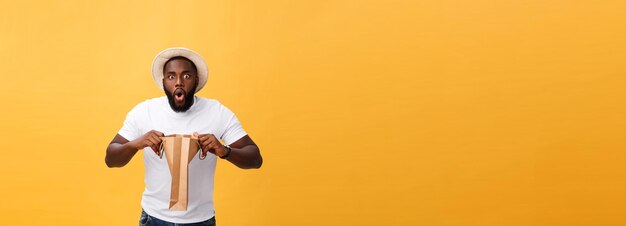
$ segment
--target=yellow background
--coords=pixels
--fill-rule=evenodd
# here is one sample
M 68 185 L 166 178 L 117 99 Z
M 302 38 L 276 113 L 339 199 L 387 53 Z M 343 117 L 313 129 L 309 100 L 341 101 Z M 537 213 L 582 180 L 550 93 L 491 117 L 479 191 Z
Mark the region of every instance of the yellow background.
M 52 225 L 137 225 L 144 174 L 140 153 L 124 168 L 108 169 L 104 162 L 105 148 L 122 124 L 127 112 L 141 100 L 164 95 L 151 81 L 150 64 L 155 54 L 167 47 L 184 46 L 202 53 L 210 68 L 209 83 L 198 95 L 219 100 L 236 113 L 248 132 L 261 148 L 265 161 L 261 170 L 244 171 L 220 160 L 216 174 L 215 197 L 218 225 L 623 225 L 626 220 L 626 175 L 624 131 L 626 124 L 626 3 L 622 1 L 497 1 L 493 0 L 355 1 L 51 1 L 0 1 L 0 140 L 0 212 L 2 224 L 32 225 L 36 222 Z

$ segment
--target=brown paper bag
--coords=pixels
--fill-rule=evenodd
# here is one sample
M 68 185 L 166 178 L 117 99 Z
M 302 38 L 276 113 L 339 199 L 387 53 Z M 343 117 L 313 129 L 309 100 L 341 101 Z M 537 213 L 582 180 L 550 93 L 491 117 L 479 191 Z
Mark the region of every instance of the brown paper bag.
M 188 165 L 200 149 L 198 139 L 191 135 L 185 135 L 176 134 L 163 137 L 159 137 L 162 139 L 160 154 L 161 156 L 165 153 L 171 175 L 171 191 L 169 209 L 172 210 L 179 210 L 186 211 L 188 202 Z

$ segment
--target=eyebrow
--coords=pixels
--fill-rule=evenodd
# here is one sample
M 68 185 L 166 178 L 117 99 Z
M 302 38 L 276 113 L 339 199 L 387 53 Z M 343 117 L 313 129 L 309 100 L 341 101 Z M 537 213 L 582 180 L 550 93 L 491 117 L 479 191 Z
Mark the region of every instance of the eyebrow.
M 167 71 L 164 73 L 171 74 L 175 74 L 175 71 Z M 184 74 L 185 73 L 190 73 L 193 71 L 185 70 L 184 71 L 180 72 Z

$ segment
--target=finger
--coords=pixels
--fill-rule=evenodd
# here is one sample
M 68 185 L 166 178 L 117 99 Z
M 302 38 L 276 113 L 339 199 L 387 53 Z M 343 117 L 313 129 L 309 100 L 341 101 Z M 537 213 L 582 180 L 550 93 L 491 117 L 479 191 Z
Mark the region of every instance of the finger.
M 164 135 L 162 132 L 154 130 L 154 134 L 155 134 L 160 137 L 163 137 Z
M 199 138 L 206 139 L 208 139 L 214 135 L 212 134 L 199 134 Z
M 210 139 L 209 144 L 208 143 L 210 149 L 214 149 L 219 147 L 220 146 L 216 145 L 220 143 L 214 138 L 212 139 Z
M 145 146 L 142 148 L 149 147 L 150 147 L 154 145 L 155 144 L 150 141 L 151 140 L 146 139 L 148 140 L 144 140 L 143 146 Z
M 156 138 L 153 138 L 156 142 L 153 144 L 158 147 L 159 146 L 162 144 L 162 139 L 158 137 L 154 137 Z
M 215 151 L 216 147 L 214 142 L 212 142 L 206 146 L 207 151 L 211 153 L 215 154 Z
M 155 139 L 154 140 L 158 141 L 157 142 L 157 144 L 161 142 L 163 140 L 156 134 L 152 134 L 151 137 Z
M 154 134 L 150 134 L 148 137 L 153 139 L 150 140 L 156 141 L 156 144 L 160 143 L 161 139 L 158 135 L 153 133 Z
M 147 140 L 150 141 L 151 145 L 156 145 L 160 143 L 160 139 L 153 137 L 148 137 Z
M 214 154 L 218 153 L 217 152 L 217 147 L 212 147 L 214 148 L 209 149 L 210 152 Z
M 211 138 L 211 136 L 207 134 L 206 136 L 205 134 L 205 136 L 203 140 L 203 141 L 210 142 Z
M 207 145 L 209 142 L 207 139 L 202 139 L 204 140 L 198 139 L 198 143 L 200 143 L 203 147 Z
M 207 140 L 203 145 L 204 149 L 209 150 L 211 149 L 211 144 L 210 140 Z
M 154 144 L 149 147 L 156 153 L 158 153 L 160 150 L 160 146 L 155 144 Z
M 213 147 L 213 141 L 211 140 L 207 140 L 206 144 L 207 148 L 208 149 L 214 148 Z
M 214 136 L 210 135 L 207 135 L 206 141 L 205 139 L 206 144 L 210 144 L 214 142 L 216 141 L 214 140 L 216 140 Z
M 215 147 L 213 143 L 210 144 L 209 143 L 206 147 L 206 150 L 210 153 L 215 154 Z
M 206 148 L 209 143 L 207 140 L 203 140 L 205 141 L 200 141 L 200 146 L 203 148 L 201 149 L 206 149 Z

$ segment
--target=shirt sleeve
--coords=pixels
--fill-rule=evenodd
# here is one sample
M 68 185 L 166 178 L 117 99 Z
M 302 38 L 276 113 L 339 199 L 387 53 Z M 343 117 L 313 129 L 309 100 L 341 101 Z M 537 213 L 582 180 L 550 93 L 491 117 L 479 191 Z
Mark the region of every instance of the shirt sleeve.
M 225 120 L 225 130 L 220 139 L 222 139 L 226 145 L 230 145 L 248 134 L 246 132 L 242 127 L 241 123 L 232 111 L 226 107 L 222 106 L 223 110 L 222 111 L 222 116 Z
M 118 134 L 126 139 L 126 140 L 131 141 L 136 139 L 141 136 L 139 125 L 139 120 L 141 119 L 140 115 L 142 108 L 142 104 L 138 104 L 140 105 L 135 106 L 127 115 L 122 127 L 118 132 Z

